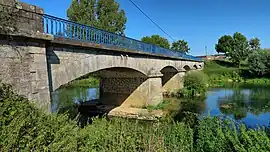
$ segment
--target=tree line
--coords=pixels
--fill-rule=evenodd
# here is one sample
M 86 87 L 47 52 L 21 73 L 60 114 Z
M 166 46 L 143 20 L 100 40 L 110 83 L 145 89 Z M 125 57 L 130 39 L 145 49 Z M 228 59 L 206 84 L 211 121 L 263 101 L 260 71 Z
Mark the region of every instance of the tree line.
M 215 46 L 216 51 L 219 53 L 224 53 L 233 63 L 239 67 L 240 67 L 242 61 L 247 62 L 249 69 L 250 73 L 254 76 L 269 76 L 270 74 L 270 63 L 267 61 L 270 61 L 270 51 L 261 49 L 260 39 L 258 38 L 253 38 L 249 40 L 242 34 L 238 32 L 235 32 L 232 36 L 230 35 L 225 35 L 220 37 L 217 44 Z
M 120 9 L 120 4 L 114 0 L 72 0 L 71 4 L 67 11 L 67 15 L 69 20 L 90 26 L 91 26 L 120 35 L 124 36 L 125 34 L 126 24 L 127 20 L 124 9 Z M 142 42 L 153 44 L 164 48 L 173 50 L 185 53 L 188 53 L 190 49 L 186 40 L 180 40 L 173 42 L 171 46 L 167 39 L 155 34 L 151 36 L 146 36 L 141 39 Z

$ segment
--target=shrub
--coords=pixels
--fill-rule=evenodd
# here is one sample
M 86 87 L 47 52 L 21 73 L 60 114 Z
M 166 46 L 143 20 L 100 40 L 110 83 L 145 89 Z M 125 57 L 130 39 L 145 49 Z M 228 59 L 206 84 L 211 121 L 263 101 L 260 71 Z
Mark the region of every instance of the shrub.
M 270 68 L 270 62 L 269 64 L 270 58 L 270 52 L 268 51 L 264 51 L 260 50 L 262 51 L 256 51 L 251 54 L 250 55 L 248 60 L 249 64 L 249 69 L 250 73 L 254 75 L 255 76 L 267 76 L 265 75 L 269 74 Z
M 196 148 L 197 151 L 204 151 L 211 152 L 218 151 L 222 152 L 235 151 L 250 151 L 254 152 L 261 151 L 270 151 L 270 140 L 266 133 L 263 129 L 248 129 L 243 125 L 239 125 L 237 128 L 233 122 L 227 120 L 223 121 L 218 118 L 213 118 L 207 117 L 200 121 L 197 127 L 196 138 L 197 143 Z
M 10 86 L 2 84 L 0 86 L 0 119 L 0 151 L 47 151 L 48 149 L 52 149 L 55 151 L 75 151 L 77 146 L 76 143 L 76 131 L 78 128 L 75 123 L 71 121 L 64 115 L 59 116 L 53 115 L 48 115 L 43 113 L 39 110 L 34 107 L 28 100 L 22 97 L 17 95 L 12 91 Z
M 207 90 L 207 86 L 208 80 L 207 75 L 200 71 L 190 71 L 192 72 L 188 72 L 184 77 L 184 89 L 182 91 L 183 94 L 187 94 L 193 96 L 201 95 L 205 93 Z

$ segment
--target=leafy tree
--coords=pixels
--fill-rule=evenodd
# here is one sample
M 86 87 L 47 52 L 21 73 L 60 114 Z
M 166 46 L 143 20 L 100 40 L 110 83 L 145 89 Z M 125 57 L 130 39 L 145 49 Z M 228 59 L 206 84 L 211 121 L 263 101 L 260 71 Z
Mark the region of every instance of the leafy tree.
M 234 63 L 238 65 L 239 67 L 240 65 L 240 61 L 241 61 L 245 60 L 248 56 L 249 52 L 249 46 L 247 38 L 245 36 L 238 32 L 236 32 L 235 34 L 234 32 L 233 39 L 233 43 L 232 50 L 233 51 L 229 52 L 229 56 L 230 56 L 233 62 Z
M 188 53 L 190 49 L 188 46 L 188 42 L 184 40 L 179 40 L 177 41 L 172 43 L 172 45 L 171 49 L 174 50 L 185 53 Z
M 260 49 L 260 44 L 261 46 L 260 41 L 258 38 L 254 38 L 250 40 L 249 43 L 250 47 L 252 51 L 255 51 Z
M 242 34 L 238 32 L 234 33 L 233 37 L 228 35 L 225 35 L 221 37 L 215 47 L 217 52 L 227 53 L 225 54 L 230 57 L 234 64 L 240 65 L 240 61 L 245 60 L 247 57 L 249 53 L 249 43 L 246 37 Z
M 265 76 L 270 73 L 270 62 L 269 64 L 270 57 L 270 53 L 268 51 L 264 51 L 260 50 L 261 51 L 256 51 L 249 55 L 249 60 L 248 58 L 249 65 L 249 69 L 250 73 L 251 73 L 256 76 Z
M 126 27 L 125 25 L 127 21 L 124 10 L 119 10 L 119 3 L 118 3 L 114 0 L 72 0 L 72 1 L 71 5 L 67 11 L 67 15 L 70 20 L 83 24 L 84 24 L 105 30 L 111 32 L 118 34 L 124 35 L 124 31 Z
M 232 52 L 233 40 L 232 36 L 229 35 L 225 35 L 223 36 L 218 40 L 218 44 L 216 44 L 215 48 L 218 53 L 227 53 Z
M 146 43 L 150 43 L 164 48 L 169 49 L 170 47 L 169 41 L 165 38 L 162 37 L 158 35 L 152 35 L 151 37 L 147 36 L 142 38 L 141 41 Z

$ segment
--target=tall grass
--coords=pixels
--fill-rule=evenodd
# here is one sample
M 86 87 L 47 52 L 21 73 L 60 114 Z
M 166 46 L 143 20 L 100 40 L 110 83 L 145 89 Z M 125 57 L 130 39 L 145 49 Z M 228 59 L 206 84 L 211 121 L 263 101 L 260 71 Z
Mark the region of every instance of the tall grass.
M 8 85 L 0 85 L 0 151 L 91 151 L 163 151 L 167 152 L 176 151 L 184 152 L 193 151 L 270 151 L 270 140 L 265 131 L 261 129 L 254 130 L 248 129 L 243 126 L 238 129 L 232 124 L 227 124 L 216 118 L 206 118 L 199 121 L 197 125 L 193 128 L 182 122 L 170 122 L 146 123 L 138 121 L 132 121 L 125 119 L 117 119 L 107 120 L 106 118 L 100 119 L 94 119 L 93 124 L 80 129 L 73 120 L 70 120 L 64 115 L 44 114 L 25 99 L 13 93 Z

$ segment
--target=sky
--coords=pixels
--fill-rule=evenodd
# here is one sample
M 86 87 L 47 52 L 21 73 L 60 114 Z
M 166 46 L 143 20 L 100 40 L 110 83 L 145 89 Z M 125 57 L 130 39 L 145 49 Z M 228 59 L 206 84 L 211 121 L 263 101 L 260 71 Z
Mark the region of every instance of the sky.
M 207 46 L 207 54 L 216 54 L 215 45 L 220 37 L 224 35 L 232 35 L 236 32 L 240 32 L 246 36 L 249 39 L 257 37 L 261 40 L 261 46 L 264 48 L 270 48 L 270 0 L 133 0 L 138 6 L 175 40 L 185 39 L 188 42 L 191 49 L 190 54 L 193 55 L 206 55 L 205 46 Z M 120 7 L 125 10 L 127 19 L 126 29 L 125 32 L 126 36 L 140 40 L 144 36 L 150 36 L 154 34 L 160 35 L 168 39 L 170 42 L 174 42 L 151 22 L 134 6 L 127 0 L 115 0 L 120 3 Z M 71 3 L 71 0 L 22 0 L 20 1 L 39 6 L 44 9 L 45 13 L 51 15 L 66 19 L 67 19 L 66 12 Z

